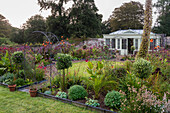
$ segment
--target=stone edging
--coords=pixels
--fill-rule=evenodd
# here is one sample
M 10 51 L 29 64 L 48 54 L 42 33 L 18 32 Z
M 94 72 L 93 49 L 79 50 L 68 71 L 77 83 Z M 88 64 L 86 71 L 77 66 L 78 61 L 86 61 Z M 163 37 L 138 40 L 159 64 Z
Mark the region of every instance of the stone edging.
M 99 112 L 100 113 L 116 113 L 116 112 L 105 109 L 99 107 L 95 107 L 87 105 L 86 104 L 75 101 L 74 101 L 68 99 L 60 98 L 55 96 L 42 93 L 38 92 L 38 96 L 39 96 L 52 99 L 62 101 L 62 102 L 72 104 L 76 106 L 85 108 L 90 110 Z

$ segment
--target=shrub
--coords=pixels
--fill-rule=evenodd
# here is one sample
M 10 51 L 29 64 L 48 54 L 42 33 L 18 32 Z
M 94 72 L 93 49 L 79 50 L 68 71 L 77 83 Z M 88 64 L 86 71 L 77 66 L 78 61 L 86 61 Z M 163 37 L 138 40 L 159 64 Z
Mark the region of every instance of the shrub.
M 84 99 L 87 95 L 88 95 L 86 90 L 81 86 L 79 85 L 75 85 L 71 87 L 70 88 L 68 91 L 68 97 L 72 100 Z
M 133 64 L 131 61 L 127 60 L 124 62 L 125 69 L 130 72 L 132 70 Z
M 112 76 L 117 76 L 115 77 L 120 78 L 126 76 L 127 72 L 128 71 L 124 68 L 126 67 L 120 66 L 122 67 L 119 66 L 115 68 L 114 67 L 112 74 Z
M 64 92 L 59 91 L 56 96 L 56 97 L 63 98 L 67 99 L 67 94 Z
M 146 78 L 151 74 L 152 68 L 151 63 L 148 61 L 141 58 L 137 59 L 133 64 L 133 73 L 135 74 L 140 78 Z
M 113 91 L 107 93 L 107 95 L 105 97 L 104 101 L 105 105 L 110 107 L 114 109 L 117 108 L 115 109 L 119 109 L 121 104 L 122 96 L 122 94 L 118 92 L 113 90 Z
M 86 103 L 85 104 L 96 107 L 99 106 L 100 106 L 100 103 L 99 105 L 98 100 L 95 100 L 90 98 L 86 98 Z
M 121 101 L 122 105 L 121 103 L 121 109 L 122 113 L 169 113 L 170 111 L 169 107 L 170 105 L 169 101 L 170 101 L 166 95 L 166 93 L 164 93 L 164 95 L 163 99 L 160 100 L 155 94 L 148 90 L 147 90 L 145 86 L 144 86 L 138 90 L 136 88 L 132 87 L 128 87 L 129 93 L 130 91 L 131 98 L 123 99 Z M 120 91 L 123 95 L 127 96 L 128 95 L 124 92 Z
M 38 68 L 40 67 L 36 68 L 36 70 L 35 77 L 37 81 L 42 81 L 44 79 L 45 75 L 45 69 L 43 68 Z
M 61 70 L 62 69 L 66 69 L 72 66 L 72 57 L 70 55 L 66 54 L 58 53 L 56 57 L 57 61 L 56 66 L 57 64 L 57 69 Z
M 17 51 L 13 53 L 12 58 L 13 61 L 18 64 L 22 63 L 24 59 L 24 56 L 22 51 Z
M 20 78 L 19 78 L 13 82 L 18 86 L 23 86 L 25 83 L 24 79 Z
M 53 93 L 50 91 L 45 91 L 44 94 L 52 95 L 51 94 Z
M 0 76 L 0 81 L 1 83 L 5 83 L 9 80 L 13 80 L 14 78 L 14 74 L 12 73 L 8 73 L 4 74 L 1 78 Z

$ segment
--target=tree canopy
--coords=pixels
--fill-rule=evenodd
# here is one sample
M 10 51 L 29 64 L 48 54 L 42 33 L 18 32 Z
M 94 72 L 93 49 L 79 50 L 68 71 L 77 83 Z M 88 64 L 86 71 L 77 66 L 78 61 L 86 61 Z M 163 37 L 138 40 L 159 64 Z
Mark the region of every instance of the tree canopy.
M 101 35 L 101 27 L 102 15 L 98 14 L 97 12 L 98 10 L 95 4 L 94 0 L 38 0 L 38 2 L 41 8 L 40 10 L 45 9 L 45 10 L 50 9 L 51 9 L 51 11 L 52 15 L 47 18 L 47 30 L 51 32 L 52 32 L 58 36 L 73 37 L 73 38 L 92 37 L 96 37 L 96 35 Z M 64 7 L 64 3 L 65 5 L 68 1 L 72 1 L 73 2 L 72 7 L 66 10 Z
M 39 34 L 34 34 L 33 31 L 46 31 L 46 26 L 45 19 L 40 15 L 37 15 L 33 16 L 26 21 L 27 22 L 23 24 L 21 29 L 13 29 L 14 32 L 12 33 L 11 40 L 17 43 L 20 43 L 33 42 L 31 43 L 36 42 L 41 42 L 42 44 L 43 40 L 43 35 Z
M 154 5 L 154 7 L 158 8 L 157 9 L 156 13 L 160 14 L 159 15 L 157 19 L 156 24 L 154 26 L 153 31 L 157 33 L 161 33 L 160 34 L 162 33 L 167 35 L 170 36 L 170 1 L 168 0 L 158 0 Z
M 96 37 L 96 35 L 101 35 L 101 27 L 102 15 L 98 14 L 97 12 L 98 10 L 94 2 L 94 0 L 75 0 L 73 5 L 69 14 L 70 21 L 69 28 L 69 33 L 73 36 L 71 37 L 76 37 L 81 38 L 82 36 L 85 37 Z
M 132 1 L 128 3 L 122 3 L 124 4 L 119 7 L 120 8 L 115 8 L 111 15 L 110 20 L 112 31 L 115 31 L 121 29 L 130 29 L 128 28 L 135 29 L 141 29 L 143 28 L 144 18 L 144 11 L 143 6 L 140 2 L 136 2 Z
M 6 18 L 1 14 L 0 15 L 0 37 L 4 37 L 9 38 L 11 31 L 12 26 L 11 26 Z

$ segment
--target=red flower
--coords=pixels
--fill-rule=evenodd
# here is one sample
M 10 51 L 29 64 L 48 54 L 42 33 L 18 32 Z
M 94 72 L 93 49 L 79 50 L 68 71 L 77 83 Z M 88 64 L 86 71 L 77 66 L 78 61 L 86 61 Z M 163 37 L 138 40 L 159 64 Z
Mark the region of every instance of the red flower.
M 85 62 L 88 62 L 88 59 L 86 59 Z

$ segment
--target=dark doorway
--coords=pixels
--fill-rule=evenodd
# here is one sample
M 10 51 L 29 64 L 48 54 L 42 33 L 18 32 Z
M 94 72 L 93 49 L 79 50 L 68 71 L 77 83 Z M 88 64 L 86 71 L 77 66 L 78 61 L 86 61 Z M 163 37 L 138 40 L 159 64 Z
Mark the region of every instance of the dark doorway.
M 128 54 L 133 54 L 133 50 L 132 52 L 131 48 L 133 45 L 133 39 L 132 38 L 128 38 Z

